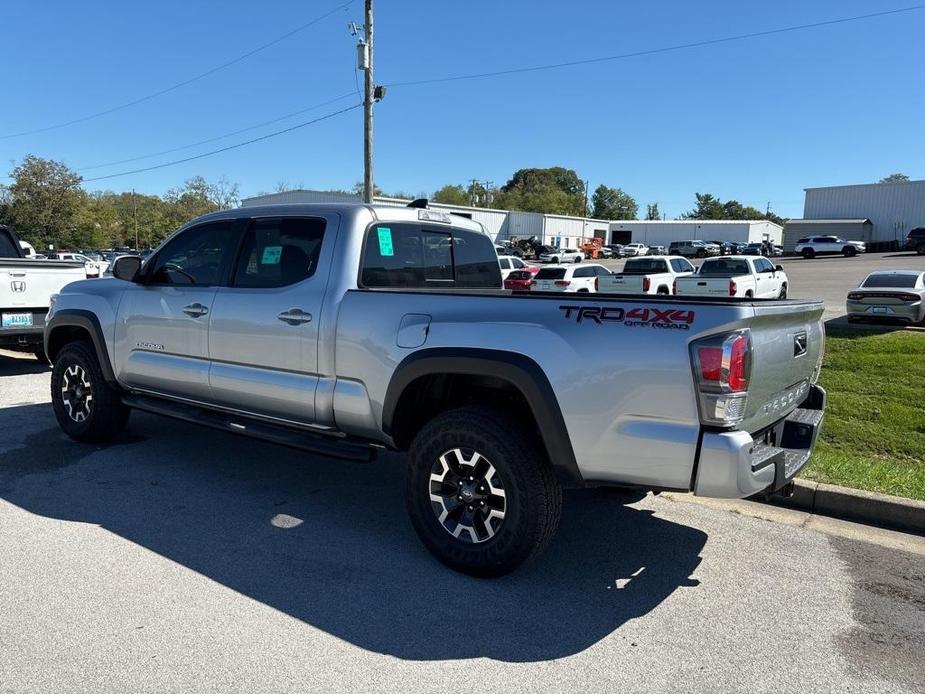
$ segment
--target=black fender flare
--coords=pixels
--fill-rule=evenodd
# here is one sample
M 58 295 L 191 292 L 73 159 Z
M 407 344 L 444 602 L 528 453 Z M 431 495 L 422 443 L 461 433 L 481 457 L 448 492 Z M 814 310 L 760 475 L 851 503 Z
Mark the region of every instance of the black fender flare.
M 118 386 L 114 373 L 99 320 L 96 315 L 89 311 L 81 309 L 62 309 L 54 312 L 53 316 L 46 324 L 44 335 L 44 350 L 49 359 L 53 362 L 57 352 L 53 354 L 50 350 L 52 336 L 56 329 L 66 327 L 74 327 L 81 328 L 89 335 L 105 379 L 108 383 Z
M 382 430 L 391 437 L 398 404 L 407 387 L 420 377 L 437 374 L 451 374 L 494 377 L 508 382 L 523 395 L 534 417 L 554 470 L 560 481 L 570 486 L 583 486 L 584 483 L 555 393 L 543 370 L 535 361 L 524 355 L 505 351 L 475 348 L 431 348 L 417 351 L 408 356 L 398 365 L 391 378 L 383 405 L 382 418 Z

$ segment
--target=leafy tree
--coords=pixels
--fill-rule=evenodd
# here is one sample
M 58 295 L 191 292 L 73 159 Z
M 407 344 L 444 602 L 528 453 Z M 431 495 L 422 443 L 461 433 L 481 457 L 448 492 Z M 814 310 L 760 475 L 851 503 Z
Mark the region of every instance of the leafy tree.
M 81 177 L 62 163 L 29 155 L 10 173 L 13 181 L 8 190 L 9 201 L 6 215 L 11 223 L 16 226 L 23 238 L 38 248 L 45 248 L 50 244 L 59 244 L 66 241 L 68 237 L 75 229 L 78 213 L 83 201 L 84 194 L 80 187 Z
M 786 220 L 769 211 L 765 212 L 751 206 L 742 205 L 739 201 L 735 200 L 722 201 L 711 194 L 696 193 L 696 208 L 682 215 L 683 219 L 746 220 L 761 220 L 766 219 L 782 226 Z
M 464 206 L 469 205 L 469 196 L 465 188 L 461 185 L 454 185 L 446 185 L 433 193 L 432 199 L 434 202 L 447 204 Z
M 612 188 L 602 184 L 595 189 L 592 198 L 593 209 L 591 215 L 598 219 L 623 220 L 636 219 L 638 211 L 637 202 L 620 188 Z
M 695 208 L 681 216 L 687 219 L 725 219 L 725 210 L 720 200 L 711 194 L 707 194 L 695 193 L 696 203 Z
M 646 220 L 660 220 L 660 215 L 658 207 L 658 203 L 652 203 L 647 205 Z
M 910 177 L 908 175 L 901 173 L 894 173 L 881 179 L 878 183 L 890 183 L 905 182 L 910 180 Z
M 557 167 L 550 168 L 531 168 L 518 170 L 494 197 L 493 206 L 498 208 L 554 214 L 562 214 L 580 216 L 585 213 L 585 186 L 574 170 Z

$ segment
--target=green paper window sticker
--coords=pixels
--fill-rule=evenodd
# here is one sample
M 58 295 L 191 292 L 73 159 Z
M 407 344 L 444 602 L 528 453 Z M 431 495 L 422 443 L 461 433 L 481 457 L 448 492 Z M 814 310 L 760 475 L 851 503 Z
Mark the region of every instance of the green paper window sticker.
M 394 250 L 391 229 L 386 227 L 378 227 L 378 234 L 379 248 L 380 256 L 384 257 L 389 256 L 394 256 Z
M 280 263 L 282 248 L 281 246 L 265 246 L 262 256 L 261 264 L 266 265 L 276 265 Z

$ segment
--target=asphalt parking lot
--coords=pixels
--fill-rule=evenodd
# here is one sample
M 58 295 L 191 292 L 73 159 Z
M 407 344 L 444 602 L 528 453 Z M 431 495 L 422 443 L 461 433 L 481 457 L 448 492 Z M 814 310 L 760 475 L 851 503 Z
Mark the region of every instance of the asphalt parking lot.
M 543 560 L 502 580 L 482 581 L 455 574 L 435 562 L 419 543 L 404 513 L 400 456 L 388 455 L 372 466 L 338 462 L 135 412 L 124 439 L 105 448 L 76 444 L 59 433 L 49 405 L 49 370 L 30 358 L 0 355 L 0 692 L 327 691 L 548 691 L 925 692 L 925 542 L 905 537 L 888 546 L 856 526 L 848 537 L 818 532 L 808 518 L 792 526 L 662 497 L 641 497 L 600 490 L 568 493 L 560 534 Z M 811 263 L 812 272 L 853 279 L 866 270 L 837 260 Z
M 845 303 L 847 292 L 858 285 L 872 270 L 907 269 L 925 270 L 925 257 L 911 252 L 893 252 L 889 253 L 869 253 L 850 258 L 839 256 L 824 256 L 809 260 L 795 257 L 773 258 L 773 263 L 782 265 L 790 281 L 790 298 L 823 299 L 825 303 L 825 320 L 839 320 L 846 323 L 846 310 Z M 622 270 L 625 260 L 609 260 L 600 262 L 615 271 Z M 694 264 L 699 265 L 701 261 L 694 260 Z

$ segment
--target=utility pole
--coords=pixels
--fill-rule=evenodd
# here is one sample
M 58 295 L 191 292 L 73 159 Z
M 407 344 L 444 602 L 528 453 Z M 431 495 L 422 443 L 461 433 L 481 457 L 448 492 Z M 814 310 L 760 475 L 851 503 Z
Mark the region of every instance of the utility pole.
M 766 217 L 769 216 L 770 208 L 770 201 L 768 201 L 766 211 Z
M 364 124 L 364 201 L 372 204 L 374 195 L 373 158 L 373 108 L 375 92 L 373 68 L 374 40 L 373 13 L 373 0 L 365 0 L 365 42 L 366 46 L 365 75 Z
M 140 250 L 139 247 L 138 229 L 137 222 L 137 207 L 135 195 L 135 189 L 132 187 L 133 218 L 134 232 L 135 239 L 135 243 L 134 247 L 136 251 Z

